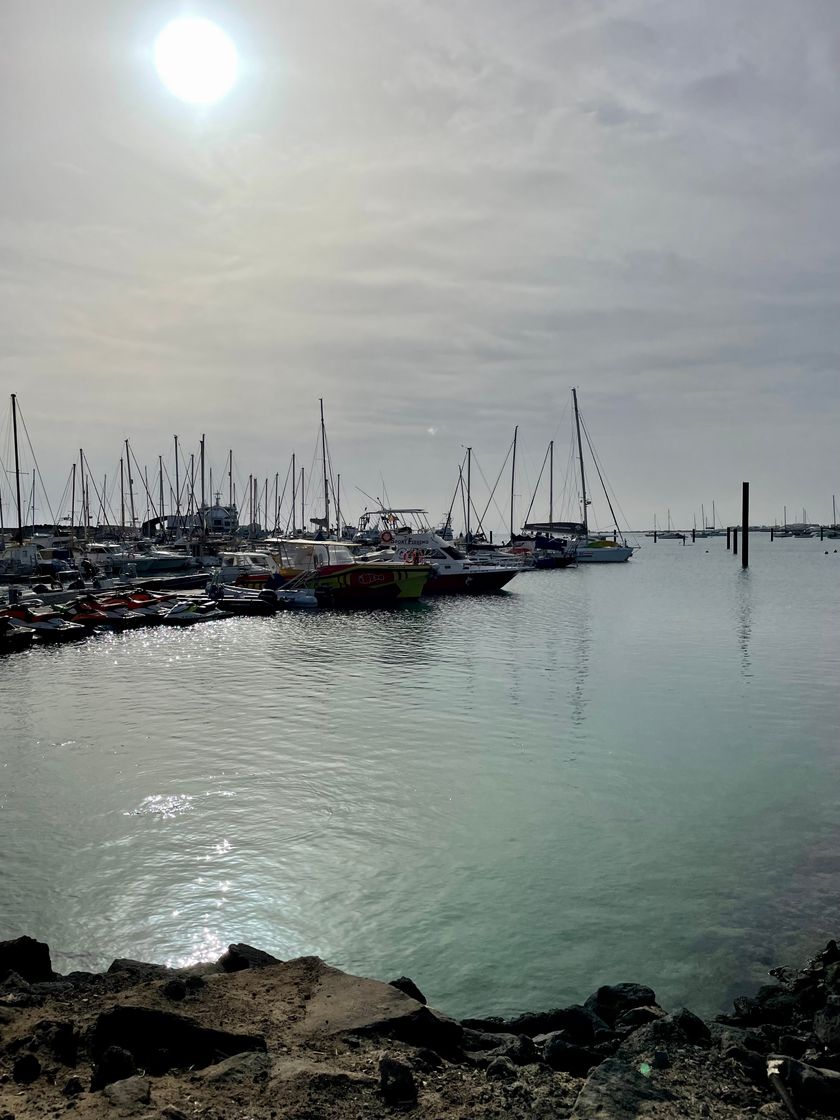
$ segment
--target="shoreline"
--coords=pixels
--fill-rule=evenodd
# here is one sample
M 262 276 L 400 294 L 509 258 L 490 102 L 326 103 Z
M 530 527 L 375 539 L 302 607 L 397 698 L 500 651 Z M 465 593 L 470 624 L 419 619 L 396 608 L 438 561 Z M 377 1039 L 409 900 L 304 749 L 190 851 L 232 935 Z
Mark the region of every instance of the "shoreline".
M 415 983 L 404 976 L 388 983 L 347 974 L 311 956 L 285 962 L 245 944 L 233 945 L 216 961 L 178 968 L 118 958 L 103 973 L 54 973 L 48 945 L 24 937 L 0 943 L 0 1120 L 26 1120 L 74 1112 L 92 1118 L 106 1115 L 217 1120 L 233 1115 L 258 1120 L 352 1120 L 393 1116 L 397 1110 L 430 1120 L 671 1117 L 840 1117 L 840 950 L 834 940 L 801 968 L 774 967 L 771 980 L 753 996 L 738 997 L 730 1013 L 703 1020 L 687 1009 L 665 1010 L 650 987 L 630 982 L 602 986 L 578 1004 L 514 1016 L 454 1019 L 430 1008 Z

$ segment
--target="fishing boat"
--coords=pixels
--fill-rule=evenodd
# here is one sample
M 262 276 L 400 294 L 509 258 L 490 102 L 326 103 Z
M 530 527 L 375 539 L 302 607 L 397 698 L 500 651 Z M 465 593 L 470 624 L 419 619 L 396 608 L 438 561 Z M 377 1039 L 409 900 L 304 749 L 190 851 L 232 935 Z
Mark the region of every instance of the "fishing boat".
M 354 556 L 347 542 L 342 541 L 299 539 L 293 540 L 273 539 L 265 542 L 279 570 L 278 574 L 272 582 L 282 589 L 283 584 L 294 580 L 296 587 L 306 587 L 314 592 L 320 605 L 367 607 L 418 600 L 432 571 L 429 564 L 386 561 L 360 562 Z
M 258 590 L 226 583 L 220 577 L 218 569 L 207 585 L 207 594 L 225 613 L 246 616 L 266 616 L 276 613 L 279 605 L 276 592 L 269 589 Z
M 419 564 L 430 566 L 430 573 L 423 591 L 423 595 L 466 594 L 482 594 L 498 592 L 512 580 L 523 567 L 521 561 L 504 563 L 469 557 L 453 543 L 445 540 L 429 528 L 416 528 L 404 524 L 396 526 L 394 530 L 386 529 L 380 533 L 380 551 L 373 553 L 365 565 L 415 566 Z M 420 518 L 425 511 L 412 510 L 413 514 Z

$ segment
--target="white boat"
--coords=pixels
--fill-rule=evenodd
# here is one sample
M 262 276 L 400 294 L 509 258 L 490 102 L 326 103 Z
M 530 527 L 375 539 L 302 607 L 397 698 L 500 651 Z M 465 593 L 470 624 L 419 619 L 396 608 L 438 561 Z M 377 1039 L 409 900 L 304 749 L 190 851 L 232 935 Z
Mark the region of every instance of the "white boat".
M 580 536 L 576 554 L 578 563 L 615 563 L 626 562 L 632 557 L 635 547 L 627 544 L 620 534 L 610 498 L 604 486 L 604 493 L 616 526 L 612 535 L 590 532 L 588 524 L 588 502 L 586 492 L 586 483 L 580 418 L 576 388 L 572 390 L 580 472 L 583 532 Z

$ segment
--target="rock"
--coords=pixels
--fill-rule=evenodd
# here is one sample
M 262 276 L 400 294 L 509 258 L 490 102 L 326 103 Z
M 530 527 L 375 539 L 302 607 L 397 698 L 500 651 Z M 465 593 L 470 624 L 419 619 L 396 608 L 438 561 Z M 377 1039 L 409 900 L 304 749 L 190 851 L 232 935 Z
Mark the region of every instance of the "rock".
M 132 1076 L 127 1079 L 113 1082 L 104 1087 L 104 1094 L 115 1106 L 127 1111 L 136 1111 L 150 1104 L 151 1098 L 151 1084 L 147 1078 L 139 1076 Z
M 659 1070 L 669 1068 L 671 1064 L 671 1060 L 667 1051 L 659 1050 L 654 1053 L 651 1064 L 654 1068 Z
M 175 1002 L 183 1001 L 187 995 L 187 987 L 184 981 L 180 979 L 170 979 L 163 984 L 161 990 L 165 998 Z
M 596 1031 L 609 1030 L 608 1024 L 595 1013 L 582 1005 L 571 1005 L 564 1008 L 558 1008 L 543 1012 L 527 1013 L 508 1019 L 493 1017 L 482 1019 L 463 1019 L 463 1027 L 493 1033 L 523 1034 L 533 1037 L 561 1031 L 567 1032 L 570 1040 L 582 1045 L 592 1044 Z
M 162 978 L 170 974 L 170 969 L 162 965 L 125 958 L 119 958 L 112 961 L 107 970 L 107 975 L 126 974 L 132 979 L 138 981 Z
M 692 1020 L 696 1018 L 687 1019 L 679 1013 L 668 1014 L 632 1032 L 621 1044 L 617 1053 L 624 1058 L 648 1057 L 659 1049 L 670 1050 L 684 1048 L 690 1046 L 709 1046 L 708 1039 L 702 1037 L 697 1026 Z M 692 1037 L 687 1033 L 685 1027 L 691 1032 Z
M 390 1105 L 401 1105 L 414 1103 L 417 1099 L 417 1087 L 412 1071 L 406 1063 L 390 1055 L 385 1054 L 379 1060 L 380 1090 L 386 1103 Z
M 708 1025 L 701 1019 L 684 1006 L 669 1016 L 671 1022 L 692 1042 L 696 1045 L 708 1044 L 712 1041 Z
M 564 1036 L 564 1032 L 553 1032 L 545 1037 L 543 1045 L 543 1056 L 546 1063 L 556 1071 L 566 1072 L 578 1076 L 584 1076 L 601 1060 L 601 1056 L 588 1049 L 576 1045 L 568 1041 Z
M 791 1035 L 784 1034 L 780 1036 L 778 1048 L 781 1054 L 797 1059 L 801 1059 L 808 1046 L 807 1040 Z
M 7 993 L 18 993 L 16 992 L 31 993 L 34 991 L 32 984 L 16 971 L 8 971 L 0 983 L 0 991 Z
M 503 1056 L 498 1056 L 492 1060 L 487 1067 L 485 1072 L 488 1079 L 493 1080 L 513 1080 L 517 1075 L 516 1065 L 508 1058 Z
M 92 1092 L 98 1090 L 113 1082 L 123 1080 L 131 1077 L 137 1073 L 137 1066 L 133 1054 L 125 1048 L 115 1045 L 109 1045 L 102 1051 L 94 1068 L 90 1088 Z
M 606 1060 L 590 1074 L 579 1094 L 572 1111 L 570 1120 L 635 1120 L 650 1103 L 668 1101 L 667 1094 L 653 1085 L 634 1068 L 616 1058 Z M 675 1109 L 674 1116 L 680 1115 Z
M 186 1113 L 174 1106 L 170 1105 L 166 1105 L 161 1110 L 161 1116 L 166 1120 L 188 1120 Z
M 75 1076 L 70 1076 L 62 1089 L 62 1095 L 69 1097 L 74 1097 L 80 1095 L 83 1091 L 83 1085 L 79 1077 Z
M 241 1034 L 206 1028 L 188 1017 L 171 1012 L 135 1006 L 118 1006 L 99 1014 L 93 1032 L 92 1049 L 95 1056 L 101 1055 L 111 1046 L 125 1047 L 140 1065 L 154 1072 L 164 1072 L 171 1068 L 192 1066 L 202 1068 L 238 1053 L 266 1049 L 264 1036 Z
M 738 1064 L 750 1077 L 757 1084 L 764 1084 L 766 1076 L 766 1060 L 762 1055 L 737 1045 L 730 1047 L 723 1051 L 723 1057 Z
M 427 1005 L 427 999 L 416 985 L 410 978 L 402 976 L 394 980 L 390 981 L 390 985 L 403 992 L 423 1005 Z
M 787 1090 L 795 1105 L 803 1110 L 820 1112 L 832 1116 L 840 1116 L 840 1073 L 811 1066 L 792 1058 L 773 1056 L 767 1061 L 767 1074 L 772 1084 L 777 1077 Z
M 217 963 L 222 970 L 229 973 L 240 971 L 250 968 L 260 968 L 282 963 L 279 959 L 263 951 L 242 943 L 229 945 L 227 952 L 220 957 Z
M 656 997 L 654 991 L 647 986 L 633 983 L 622 983 L 603 986 L 585 1000 L 584 1008 L 602 1020 L 610 1027 L 614 1026 L 618 1017 L 636 1007 L 656 1005 Z
M 202 1071 L 201 1078 L 209 1084 L 218 1084 L 224 1082 L 244 1082 L 255 1083 L 267 1081 L 270 1071 L 270 1061 L 266 1052 L 248 1052 L 234 1055 Z
M 840 999 L 832 997 L 821 1010 L 817 1011 L 814 1017 L 813 1026 L 814 1033 L 822 1045 L 829 1050 L 840 1050 Z
M 639 1006 L 621 1014 L 615 1021 L 615 1032 L 628 1032 L 653 1021 L 664 1017 L 666 1013 L 664 1009 L 657 1006 Z
M 13 971 L 28 982 L 52 981 L 54 978 L 48 945 L 27 936 L 0 942 L 0 981 L 4 980 Z
M 41 1064 L 36 1056 L 31 1053 L 24 1053 L 14 1061 L 12 1069 L 12 1078 L 15 1083 L 24 1085 L 32 1083 L 37 1080 L 41 1073 Z
M 510 1036 L 505 1034 L 496 1034 L 468 1029 L 464 1029 L 462 1036 L 462 1045 L 465 1051 L 474 1052 L 491 1051 L 503 1046 Z
M 343 973 L 314 958 L 303 958 L 285 966 L 291 975 L 307 975 L 313 987 L 302 1019 L 295 1023 L 294 1033 L 305 1037 L 353 1034 L 397 1039 L 413 1046 L 430 1048 L 445 1058 L 460 1056 L 463 1031 L 461 1024 L 417 1002 L 388 984 Z
M 65 1065 L 72 1066 L 76 1064 L 78 1054 L 79 1038 L 78 1033 L 72 1023 L 65 1021 L 43 1020 L 36 1024 L 35 1032 L 39 1040 L 54 1058 Z
M 498 1057 L 505 1057 L 516 1065 L 534 1064 L 541 1059 L 537 1047 L 532 1039 L 525 1035 L 515 1036 L 507 1035 L 496 1036 L 501 1040 L 499 1045 L 489 1050 L 482 1050 L 466 1054 L 472 1064 L 481 1067 L 485 1067 Z

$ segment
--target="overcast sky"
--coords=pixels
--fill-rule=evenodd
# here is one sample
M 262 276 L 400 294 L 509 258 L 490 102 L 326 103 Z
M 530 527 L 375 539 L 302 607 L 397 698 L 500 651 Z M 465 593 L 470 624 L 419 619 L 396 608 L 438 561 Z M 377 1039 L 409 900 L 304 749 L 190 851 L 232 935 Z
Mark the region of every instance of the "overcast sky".
M 840 481 L 838 446 L 840 22 L 837 0 L 469 0 L 194 0 L 3 0 L 0 120 L 2 386 L 17 393 L 54 506 L 81 446 L 98 478 L 114 479 L 124 437 L 153 475 L 160 453 L 173 471 L 172 434 L 191 451 L 204 431 L 217 479 L 230 446 L 239 477 L 285 475 L 292 450 L 310 473 L 320 397 L 325 398 L 332 456 L 350 514 L 367 502 L 356 488 L 441 515 L 450 502 L 464 445 L 472 445 L 485 476 L 494 478 L 519 423 L 518 506 L 524 515 L 548 440 L 555 437 L 558 494 L 570 444 L 569 387 L 576 384 L 594 442 L 630 524 L 649 525 L 655 512 L 685 525 L 715 498 L 720 521 L 735 520 L 742 478 L 752 481 L 754 520 L 780 518 L 783 506 L 827 521 Z M 163 88 L 152 61 L 158 30 L 185 10 L 215 20 L 241 52 L 241 79 L 224 101 L 198 109 Z M 8 455 L 6 405 L 0 455 Z M 533 514 L 547 517 L 545 493 Z

